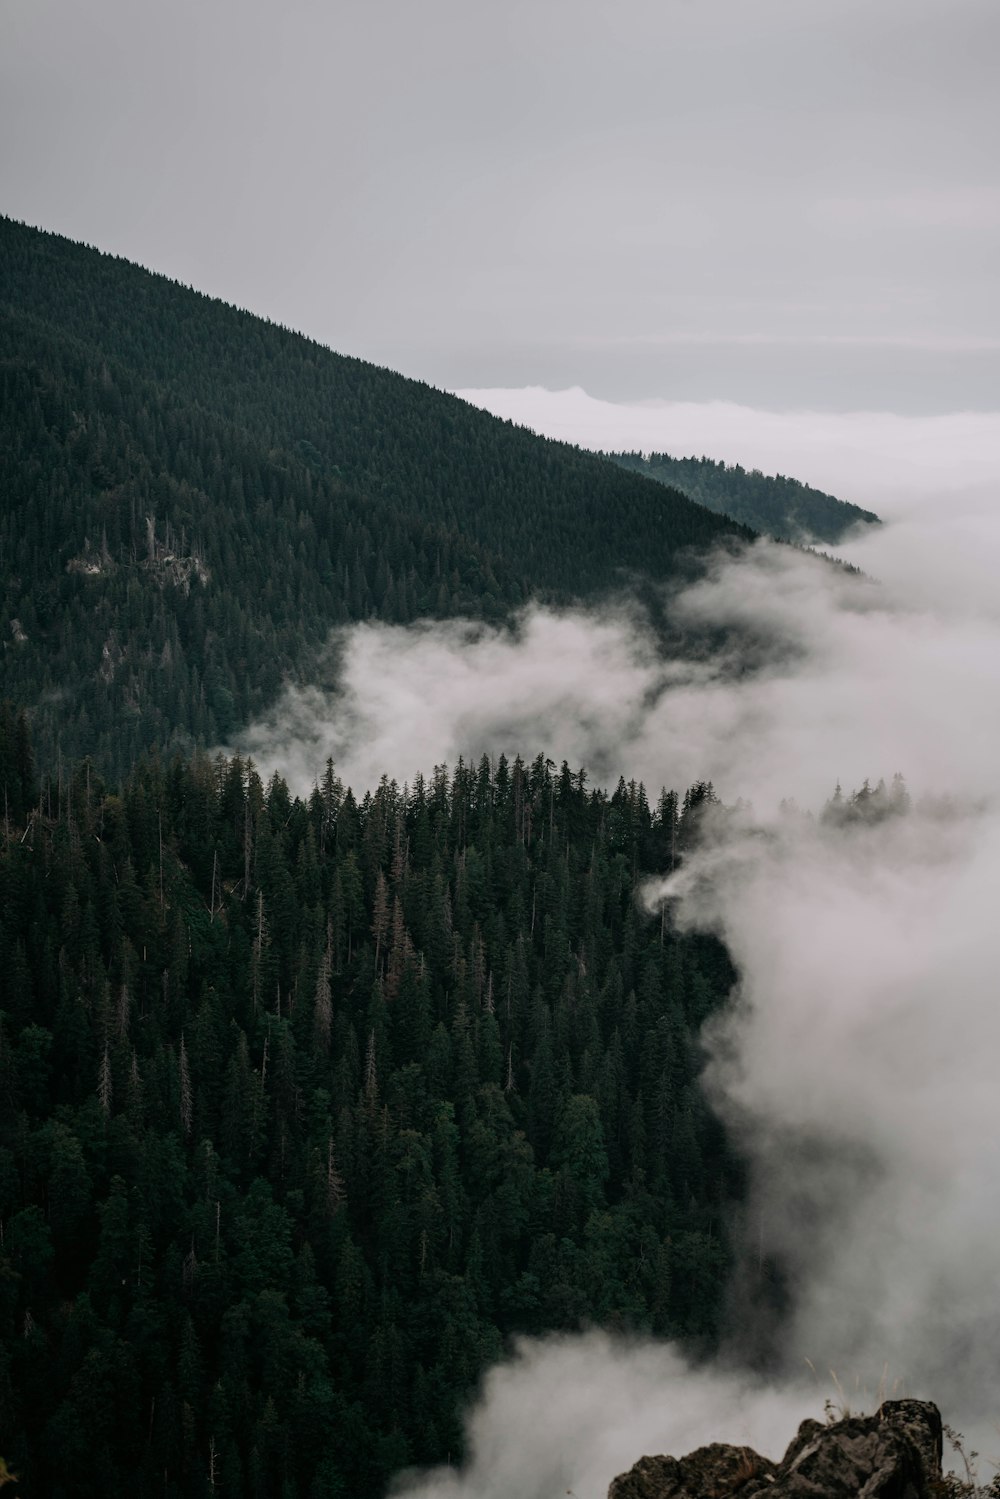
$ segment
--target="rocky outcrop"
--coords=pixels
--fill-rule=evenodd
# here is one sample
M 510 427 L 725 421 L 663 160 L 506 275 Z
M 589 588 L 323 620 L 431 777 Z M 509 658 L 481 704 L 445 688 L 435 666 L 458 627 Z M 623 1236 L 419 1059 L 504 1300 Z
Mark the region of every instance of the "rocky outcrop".
M 942 1422 L 936 1405 L 914 1400 L 886 1401 L 874 1416 L 850 1417 L 827 1426 L 813 1420 L 804 1421 L 780 1463 L 774 1464 L 748 1448 L 716 1444 L 702 1447 L 681 1459 L 664 1456 L 645 1457 L 610 1484 L 609 1499 L 755 1499 L 766 1494 L 769 1499 L 935 1499 L 941 1490 Z

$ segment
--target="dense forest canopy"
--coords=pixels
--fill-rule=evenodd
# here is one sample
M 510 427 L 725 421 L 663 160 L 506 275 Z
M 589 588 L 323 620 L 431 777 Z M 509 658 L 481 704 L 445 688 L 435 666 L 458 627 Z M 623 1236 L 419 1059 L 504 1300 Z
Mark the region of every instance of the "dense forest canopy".
M 39 778 L 23 713 L 0 716 L 5 815 L 0 844 L 0 1227 L 0 1423 L 4 1455 L 31 1496 L 376 1495 L 396 1468 L 461 1456 L 461 1406 L 512 1334 L 597 1324 L 712 1341 L 729 1259 L 723 1209 L 740 1190 L 741 1170 L 698 1090 L 698 1026 L 725 998 L 734 976 L 721 946 L 639 913 L 636 883 L 680 860 L 711 786 L 649 800 L 641 784 L 591 790 L 584 772 L 543 759 L 440 767 L 407 789 L 385 781 L 358 802 L 331 766 L 305 802 L 239 759 L 146 760 L 120 787 L 106 784 L 89 761 Z
M 879 524 L 879 516 L 854 504 L 843 501 L 790 477 L 764 475 L 761 471 L 706 458 L 677 458 L 658 452 L 646 454 L 633 451 L 607 454 L 611 461 L 625 470 L 643 474 L 680 491 L 710 510 L 727 515 L 754 530 L 788 541 L 837 543 L 856 525 Z
M 725 1001 L 735 977 L 723 946 L 642 912 L 639 885 L 681 862 L 715 793 L 709 783 L 650 799 L 639 783 L 594 789 L 584 772 L 539 756 L 438 767 L 403 788 L 385 778 L 357 797 L 332 766 L 304 800 L 244 759 L 205 755 L 275 699 L 283 679 L 309 676 L 332 627 L 375 618 L 395 622 L 462 615 L 502 622 L 530 599 L 556 604 L 598 599 L 623 586 L 670 591 L 712 547 L 753 539 L 752 530 L 640 472 L 504 423 L 443 393 L 354 359 L 89 248 L 0 219 L 0 547 L 4 611 L 0 660 L 0 1122 L 0 1450 L 29 1496 L 255 1496 L 291 1499 L 380 1494 L 401 1466 L 461 1459 L 463 1404 L 515 1335 L 598 1326 L 678 1337 L 705 1349 L 718 1336 L 730 1258 L 727 1211 L 743 1192 L 743 1166 L 699 1091 L 701 1023 Z M 874 820 L 901 810 L 906 790 L 896 783 L 830 802 L 828 823 Z M 717 497 L 739 469 L 702 478 Z
M 312 672 L 316 652 L 334 626 L 375 617 L 395 622 L 459 614 L 499 620 L 530 598 L 559 602 L 592 598 L 638 578 L 662 584 L 694 553 L 750 531 L 670 490 L 570 446 L 542 439 L 435 389 L 362 362 L 86 246 L 0 218 L 0 460 L 3 615 L 0 642 L 0 695 L 33 709 L 36 740 L 45 754 L 90 754 L 108 774 L 122 775 L 145 748 L 218 744 L 275 698 L 281 679 Z

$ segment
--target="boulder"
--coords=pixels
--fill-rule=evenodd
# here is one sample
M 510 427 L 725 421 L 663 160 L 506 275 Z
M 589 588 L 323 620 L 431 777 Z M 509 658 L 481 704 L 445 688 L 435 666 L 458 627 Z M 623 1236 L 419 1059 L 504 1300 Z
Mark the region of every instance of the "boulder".
M 916 1400 L 885 1401 L 874 1416 L 850 1416 L 827 1426 L 811 1419 L 803 1422 L 780 1463 L 776 1465 L 746 1447 L 711 1443 L 680 1459 L 664 1456 L 644 1457 L 611 1484 L 608 1499 L 756 1499 L 765 1495 L 770 1499 L 936 1499 L 941 1486 L 942 1422 L 936 1405 Z

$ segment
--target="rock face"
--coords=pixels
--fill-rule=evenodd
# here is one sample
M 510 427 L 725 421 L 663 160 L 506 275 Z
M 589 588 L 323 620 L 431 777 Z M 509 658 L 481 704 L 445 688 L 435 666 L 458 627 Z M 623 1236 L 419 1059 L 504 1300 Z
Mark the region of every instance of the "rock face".
M 698 1449 L 682 1459 L 660 1456 L 641 1458 L 630 1471 L 612 1481 L 608 1499 L 756 1499 L 767 1494 L 768 1499 L 935 1499 L 941 1483 L 942 1422 L 935 1405 L 911 1399 L 884 1402 L 875 1416 L 848 1418 L 827 1426 L 812 1420 L 805 1421 L 777 1466 L 748 1448 L 714 1444 Z

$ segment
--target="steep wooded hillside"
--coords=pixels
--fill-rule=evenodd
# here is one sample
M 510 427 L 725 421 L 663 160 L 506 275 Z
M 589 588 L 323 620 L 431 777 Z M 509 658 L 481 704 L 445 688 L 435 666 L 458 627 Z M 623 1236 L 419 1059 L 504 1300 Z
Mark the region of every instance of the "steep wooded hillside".
M 706 508 L 728 516 L 757 531 L 792 542 L 820 541 L 835 544 L 855 525 L 880 523 L 877 515 L 784 475 L 773 476 L 706 458 L 675 458 L 663 453 L 620 452 L 606 455 L 619 467 L 646 476 L 682 492 Z
M 593 455 L 539 438 L 427 386 L 329 350 L 296 334 L 91 248 L 4 219 L 0 221 L 0 446 L 2 631 L 0 695 L 32 709 L 40 748 L 94 754 L 109 770 L 122 770 L 147 746 L 218 741 L 273 697 L 282 676 L 307 669 L 332 625 L 376 616 L 397 620 L 462 613 L 499 618 L 530 596 L 563 600 L 596 595 L 632 577 L 665 579 L 685 557 L 743 529 L 640 476 L 624 473 Z

